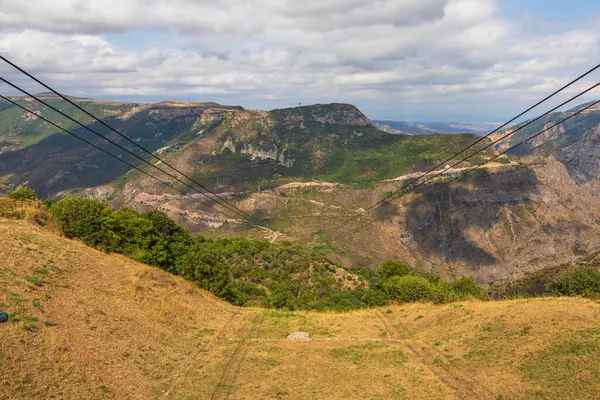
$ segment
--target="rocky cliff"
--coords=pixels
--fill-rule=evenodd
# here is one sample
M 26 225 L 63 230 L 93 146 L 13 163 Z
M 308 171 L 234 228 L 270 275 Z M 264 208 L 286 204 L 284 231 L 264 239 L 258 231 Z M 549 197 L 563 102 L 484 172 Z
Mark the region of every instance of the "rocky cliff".
M 545 154 L 552 154 L 565 165 L 572 178 L 578 183 L 582 183 L 598 177 L 600 172 L 600 152 L 597 146 L 600 139 L 600 105 L 596 105 L 556 127 L 551 129 L 525 144 L 515 149 L 512 153 L 518 155 Z M 553 113 L 523 129 L 509 139 L 499 143 L 498 149 L 505 149 L 541 131 L 554 125 L 561 120 L 589 104 L 588 102 L 565 112 Z M 512 128 L 504 133 L 510 133 L 527 122 Z

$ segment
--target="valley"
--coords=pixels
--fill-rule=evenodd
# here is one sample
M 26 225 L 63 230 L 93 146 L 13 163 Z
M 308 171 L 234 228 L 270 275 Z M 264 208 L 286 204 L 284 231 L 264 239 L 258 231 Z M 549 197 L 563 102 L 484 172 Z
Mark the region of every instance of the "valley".
M 21 149 L 0 153 L 1 178 L 5 191 L 26 183 L 44 198 L 76 194 L 140 210 L 159 209 L 197 234 L 213 237 L 245 236 L 250 238 L 297 242 L 324 249 L 324 255 L 345 267 L 374 267 L 389 257 L 405 260 L 416 268 L 434 272 L 449 280 L 468 274 L 484 285 L 510 281 L 551 266 L 574 262 L 600 248 L 598 229 L 598 182 L 593 149 L 587 143 L 593 143 L 598 109 L 592 108 L 549 137 L 571 143 L 547 155 L 526 149 L 471 172 L 469 177 L 438 188 L 435 180 L 372 214 L 341 228 L 341 224 L 476 139 L 470 134 L 394 135 L 377 130 L 362 112 L 348 104 L 315 105 L 268 111 L 252 111 L 210 103 L 180 103 L 132 104 L 84 100 L 80 103 L 107 116 L 107 121 L 178 169 L 262 222 L 248 231 L 237 215 L 224 215 L 199 203 L 207 199 L 168 177 L 161 177 L 192 195 L 195 201 L 125 166 L 63 134 L 51 134 L 35 143 L 20 142 Z M 23 137 L 19 129 L 30 130 L 35 137 L 45 130 L 33 125 L 25 125 L 12 108 L 3 105 L 4 120 L 10 121 L 0 134 L 7 138 Z M 494 150 L 489 149 L 435 178 L 441 183 L 494 156 Z M 514 143 L 560 116 L 553 115 L 513 136 L 508 143 Z M 80 128 L 75 131 L 100 145 L 101 141 Z M 132 150 L 138 151 L 114 134 L 110 138 Z M 481 149 L 491 143 L 486 139 L 472 150 Z M 210 199 L 207 204 L 224 210 Z M 495 151 L 506 148 L 502 141 Z M 122 155 L 134 164 L 134 157 Z

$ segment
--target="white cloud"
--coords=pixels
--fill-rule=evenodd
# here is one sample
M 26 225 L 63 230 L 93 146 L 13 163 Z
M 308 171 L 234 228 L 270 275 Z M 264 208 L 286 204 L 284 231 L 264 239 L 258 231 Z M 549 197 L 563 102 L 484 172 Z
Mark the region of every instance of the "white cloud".
M 372 116 L 416 115 L 422 118 L 452 118 L 453 114 L 479 119 L 479 115 L 503 115 L 538 95 L 546 94 L 598 60 L 600 34 L 596 29 L 576 26 L 559 34 L 537 34 L 502 18 L 495 0 L 256 0 L 252 2 L 244 0 L 28 0 L 0 0 L 0 52 L 45 79 L 63 92 L 86 95 L 173 98 L 198 95 L 204 100 L 223 100 L 248 106 L 285 106 L 295 102 L 354 101 Z M 164 40 L 151 45 L 126 43 L 128 32 L 137 30 L 179 39 L 174 43 Z M 5 77 L 8 70 L 2 65 L 0 73 Z

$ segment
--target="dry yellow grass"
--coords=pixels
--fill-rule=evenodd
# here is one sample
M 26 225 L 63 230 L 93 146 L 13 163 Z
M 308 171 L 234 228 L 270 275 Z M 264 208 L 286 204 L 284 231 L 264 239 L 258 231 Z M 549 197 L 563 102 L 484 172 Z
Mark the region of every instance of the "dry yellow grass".
M 12 320 L 0 325 L 0 398 L 13 399 L 51 398 L 72 399 L 405 399 L 597 399 L 600 392 L 600 305 L 592 301 L 565 298 L 490 302 L 471 301 L 448 305 L 415 304 L 343 314 L 314 313 L 234 308 L 181 279 L 122 257 L 104 254 L 50 232 L 47 228 L 25 221 L 0 219 L 0 311 L 7 310 Z M 285 336 L 292 331 L 309 331 L 312 341 L 288 341 Z

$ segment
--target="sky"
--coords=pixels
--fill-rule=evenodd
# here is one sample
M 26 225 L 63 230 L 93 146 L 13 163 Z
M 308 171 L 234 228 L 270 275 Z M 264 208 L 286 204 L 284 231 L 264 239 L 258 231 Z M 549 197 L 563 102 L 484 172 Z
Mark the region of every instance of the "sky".
M 600 0 L 271 0 L 27 0 L 0 0 L 0 53 L 64 93 L 84 97 L 145 102 L 166 100 L 213 101 L 256 109 L 284 108 L 302 104 L 338 102 L 354 104 L 372 119 L 416 121 L 503 122 L 600 62 Z M 574 86 L 545 107 L 531 113 L 540 113 L 600 80 L 599 71 Z M 16 74 L 10 67 L 0 62 L 0 76 L 13 79 L 35 93 L 46 90 Z M 580 99 L 579 103 L 600 97 L 600 92 Z M 0 85 L 0 94 L 16 94 L 5 86 Z

